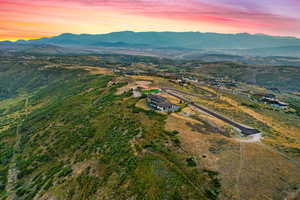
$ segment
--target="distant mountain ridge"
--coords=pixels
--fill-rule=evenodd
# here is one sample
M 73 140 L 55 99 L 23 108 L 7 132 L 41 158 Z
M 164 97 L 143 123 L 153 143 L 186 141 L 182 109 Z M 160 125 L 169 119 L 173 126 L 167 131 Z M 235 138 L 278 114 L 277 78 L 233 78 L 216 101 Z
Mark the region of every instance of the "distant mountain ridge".
M 191 32 L 140 32 L 124 31 L 122 32 L 116 32 L 105 34 L 78 34 L 66 33 L 56 36 L 48 38 L 35 39 L 26 41 L 22 40 L 14 42 L 6 41 L 0 42 L 0 53 L 3 55 L 20 54 L 24 53 L 31 54 L 71 55 L 88 54 L 103 54 L 107 53 L 118 54 L 143 55 L 173 58 L 180 59 L 192 59 L 204 57 L 202 55 L 212 54 L 221 55 L 224 59 L 224 55 L 228 55 L 249 57 L 268 57 L 272 56 L 287 57 L 295 57 L 300 58 L 300 39 L 293 37 L 272 36 L 261 34 L 250 34 L 246 33 L 230 34 Z M 248 58 L 241 58 L 248 64 Z M 281 64 L 282 61 L 273 63 Z
M 246 33 L 232 34 L 206 33 L 196 32 L 140 32 L 125 31 L 121 32 L 116 32 L 105 34 L 76 34 L 66 33 L 49 38 L 44 38 L 25 41 L 18 41 L 15 43 L 29 44 L 42 44 L 65 45 L 95 46 L 107 46 L 136 47 L 159 48 L 174 48 L 197 49 L 242 49 L 265 48 L 269 48 L 285 46 L 300 46 L 300 39 L 293 37 L 285 37 L 271 36 L 260 34 L 254 34 L 254 35 Z

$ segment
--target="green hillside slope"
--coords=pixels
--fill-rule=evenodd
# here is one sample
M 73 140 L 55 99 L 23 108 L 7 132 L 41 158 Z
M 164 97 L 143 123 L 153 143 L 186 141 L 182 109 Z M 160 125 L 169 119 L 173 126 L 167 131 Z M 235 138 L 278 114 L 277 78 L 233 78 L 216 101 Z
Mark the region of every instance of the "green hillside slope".
M 67 69 L 51 67 L 44 67 L 39 63 L 34 64 L 9 62 L 0 64 L 1 95 L 0 108 L 0 199 L 78 199 L 205 199 L 216 199 L 220 185 L 215 172 L 203 170 L 187 165 L 186 161 L 189 156 L 182 148 L 175 133 L 163 130 L 166 116 L 149 111 L 139 109 L 134 106 L 139 99 L 134 99 L 127 93 L 120 95 L 115 94 L 117 88 L 127 83 L 121 82 L 110 87 L 106 84 L 113 78 L 109 75 L 92 75 L 83 70 Z

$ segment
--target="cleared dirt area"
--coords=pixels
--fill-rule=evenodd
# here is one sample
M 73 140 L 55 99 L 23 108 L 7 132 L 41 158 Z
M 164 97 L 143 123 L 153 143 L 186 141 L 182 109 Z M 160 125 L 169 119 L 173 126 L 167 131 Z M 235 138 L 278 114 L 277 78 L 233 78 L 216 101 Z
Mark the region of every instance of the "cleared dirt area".
M 114 73 L 112 71 L 106 68 L 101 67 L 87 66 L 77 66 L 71 65 L 73 66 L 67 65 L 58 65 L 54 64 L 56 65 L 48 65 L 43 67 L 42 69 L 45 68 L 43 69 L 52 68 L 57 68 L 74 69 L 79 69 L 88 71 L 91 74 L 96 74 L 94 75 L 98 74 L 111 75 Z
M 183 101 L 179 101 L 181 100 L 170 95 L 165 93 L 161 93 L 160 96 L 165 97 L 167 99 L 168 99 L 169 102 L 175 104 L 181 104 L 182 102 Z
M 69 69 L 82 69 L 87 71 L 91 74 L 98 75 L 96 74 L 112 75 L 113 73 L 112 71 L 106 68 L 97 67 L 87 66 L 72 66 L 68 67 L 65 68 Z
M 116 95 L 120 95 L 124 93 L 125 92 L 127 92 L 131 89 L 136 89 L 137 87 L 135 83 L 128 83 L 128 84 L 124 86 L 117 89 Z
M 150 81 L 136 81 L 135 84 L 139 87 L 143 88 L 144 89 L 150 89 L 150 87 L 149 86 L 153 83 Z
M 140 81 L 130 80 L 128 84 L 120 88 L 119 87 L 116 94 L 119 95 L 132 89 L 134 89 L 141 88 L 146 90 L 153 89 L 158 89 L 155 87 L 150 86 L 152 85 L 152 81 Z
M 146 104 L 146 99 L 142 99 L 138 101 L 135 106 L 138 108 L 140 108 L 146 110 L 150 110 L 151 108 L 147 105 Z

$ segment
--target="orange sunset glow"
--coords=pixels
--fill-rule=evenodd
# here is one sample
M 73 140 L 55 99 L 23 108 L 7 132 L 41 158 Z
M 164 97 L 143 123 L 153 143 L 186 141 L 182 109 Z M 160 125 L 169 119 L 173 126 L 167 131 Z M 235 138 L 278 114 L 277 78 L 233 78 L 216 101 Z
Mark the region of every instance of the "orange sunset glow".
M 274 35 L 283 35 L 300 36 L 300 17 L 296 12 L 300 9 L 300 5 L 299 1 L 293 0 L 275 0 L 271 2 L 266 0 L 214 0 L 210 1 L 206 0 L 115 0 L 108 1 L 104 0 L 0 0 L 0 40 L 9 40 L 28 39 L 52 36 L 67 32 L 72 33 L 104 33 L 127 30 L 138 31 L 192 31 L 209 32 L 232 33 L 242 32 L 257 33 L 262 33 Z

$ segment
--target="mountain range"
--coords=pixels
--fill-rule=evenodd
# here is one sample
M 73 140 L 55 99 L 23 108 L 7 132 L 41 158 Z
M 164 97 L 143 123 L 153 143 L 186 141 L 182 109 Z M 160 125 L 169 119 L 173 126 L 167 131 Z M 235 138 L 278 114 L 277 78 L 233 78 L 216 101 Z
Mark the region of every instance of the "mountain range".
M 207 33 L 195 32 L 140 32 L 125 31 L 121 32 L 116 32 L 105 34 L 76 34 L 66 33 L 56 36 L 48 38 L 35 39 L 26 41 L 24 40 L 13 42 L 8 41 L 0 42 L 0 51 L 5 49 L 14 52 L 22 51 L 23 52 L 36 52 L 35 48 L 38 47 L 41 51 L 51 49 L 50 53 L 78 53 L 103 53 L 104 50 L 111 53 L 122 50 L 134 50 L 141 53 L 164 56 L 167 52 L 173 56 L 178 56 L 181 58 L 188 58 L 190 53 L 199 55 L 208 54 L 220 54 L 244 56 L 258 56 L 262 57 L 269 56 L 283 56 L 300 57 L 300 39 L 293 37 L 286 37 L 272 36 L 261 34 L 250 34 L 246 33 L 232 34 Z

